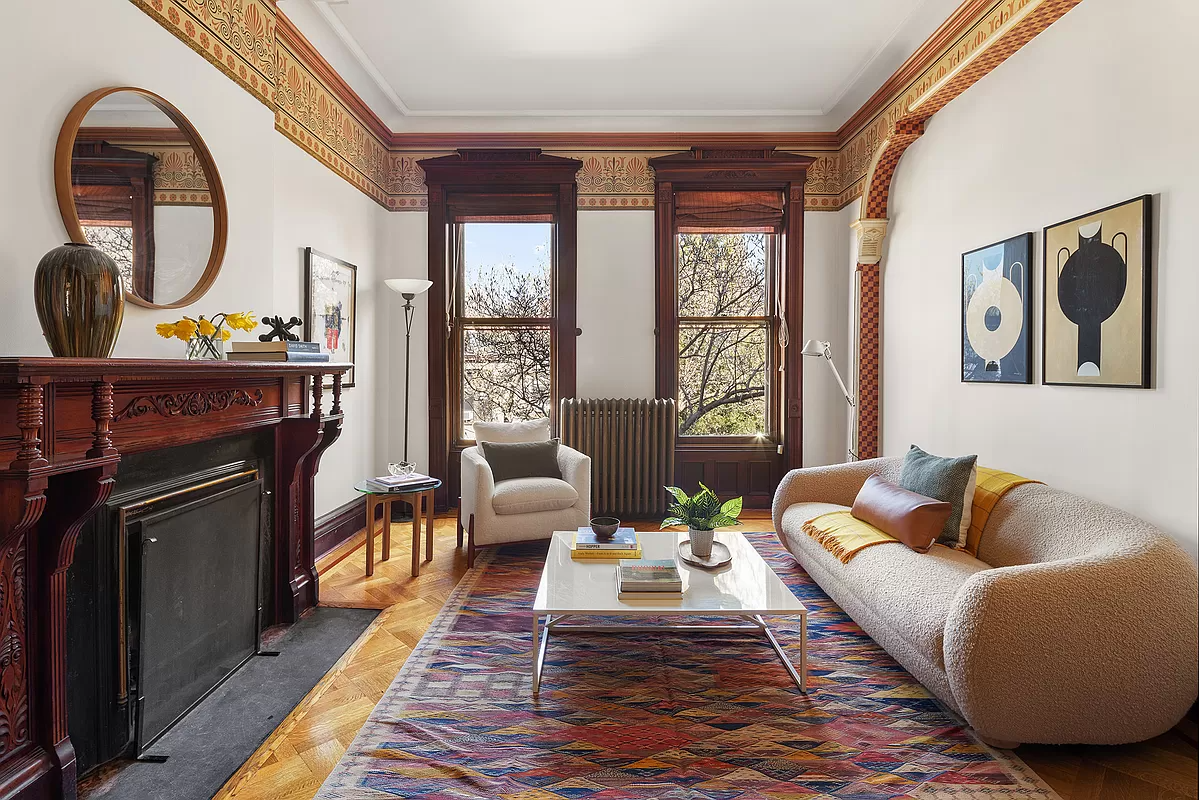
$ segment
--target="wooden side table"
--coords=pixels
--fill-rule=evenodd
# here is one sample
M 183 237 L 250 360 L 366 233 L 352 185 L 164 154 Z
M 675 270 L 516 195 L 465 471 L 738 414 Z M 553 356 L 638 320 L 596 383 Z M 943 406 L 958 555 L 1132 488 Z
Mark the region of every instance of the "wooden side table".
M 433 561 L 434 491 L 442 485 L 439 479 L 434 485 L 411 491 L 385 491 L 372 489 L 364 480 L 355 485 L 355 490 L 366 495 L 367 503 L 366 548 L 366 577 L 374 575 L 374 543 L 375 539 L 374 522 L 376 509 L 381 505 L 383 510 L 382 542 L 383 546 L 382 561 L 389 560 L 391 539 L 391 506 L 397 499 L 406 502 L 413 506 L 411 572 L 412 578 L 420 575 L 420 545 L 421 517 L 425 517 L 425 561 Z

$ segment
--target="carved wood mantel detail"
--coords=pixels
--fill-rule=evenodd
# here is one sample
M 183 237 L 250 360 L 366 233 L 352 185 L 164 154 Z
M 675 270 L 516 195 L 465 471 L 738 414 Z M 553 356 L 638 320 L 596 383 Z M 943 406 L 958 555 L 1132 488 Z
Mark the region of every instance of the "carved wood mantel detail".
M 118 359 L 16 358 L 0 358 L 0 797 L 75 798 L 75 752 L 68 733 L 66 661 L 66 583 L 80 531 L 112 491 L 121 456 L 269 428 L 274 431 L 276 452 L 272 542 L 286 557 L 276 558 L 270 581 L 275 595 L 273 623 L 291 622 L 317 602 L 317 577 L 313 561 L 313 486 L 321 455 L 341 434 L 340 377 L 351 365 Z M 311 415 L 305 412 L 305 385 L 320 386 L 324 375 L 334 375 L 334 413 L 322 414 L 318 390 Z
M 236 405 L 255 407 L 261 404 L 263 397 L 261 389 L 255 390 L 252 394 L 242 389 L 227 389 L 147 396 L 139 396 L 130 401 L 115 417 L 116 421 L 138 417 L 153 412 L 163 417 L 188 416 L 201 416 L 214 412 L 225 411 Z

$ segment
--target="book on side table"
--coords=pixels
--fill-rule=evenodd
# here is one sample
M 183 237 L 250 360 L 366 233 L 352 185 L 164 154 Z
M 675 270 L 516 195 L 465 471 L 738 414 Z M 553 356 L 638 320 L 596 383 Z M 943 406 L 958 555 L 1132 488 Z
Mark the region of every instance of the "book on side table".
M 433 488 L 437 481 L 432 477 L 418 473 L 413 473 L 408 475 L 398 476 L 391 475 L 369 478 L 365 482 L 372 491 L 379 492 L 412 492 L 427 488 Z
M 672 559 L 637 559 L 633 560 L 622 560 L 616 568 L 618 592 L 666 592 L 681 593 L 683 589 L 681 576 L 676 562 Z

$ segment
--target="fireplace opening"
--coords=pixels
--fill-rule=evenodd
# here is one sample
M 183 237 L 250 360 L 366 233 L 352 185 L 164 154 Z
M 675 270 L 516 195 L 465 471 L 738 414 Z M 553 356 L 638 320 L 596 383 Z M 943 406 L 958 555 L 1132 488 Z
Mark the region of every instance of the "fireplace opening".
M 268 487 L 273 485 L 273 448 L 263 436 L 251 435 L 137 454 L 123 460 L 112 497 L 81 535 L 68 582 L 68 705 L 70 730 L 81 776 L 114 759 L 140 757 L 168 730 L 259 651 L 260 634 L 268 612 L 271 553 Z

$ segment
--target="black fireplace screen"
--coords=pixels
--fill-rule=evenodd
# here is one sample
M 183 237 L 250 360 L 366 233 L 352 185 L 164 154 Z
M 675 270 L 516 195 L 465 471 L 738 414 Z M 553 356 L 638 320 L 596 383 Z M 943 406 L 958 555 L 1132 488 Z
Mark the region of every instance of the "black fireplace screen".
M 261 486 L 256 480 L 141 519 L 140 523 L 141 555 L 140 563 L 141 621 L 138 637 L 138 713 L 136 737 L 139 754 L 256 652 L 258 637 L 258 581 Z

